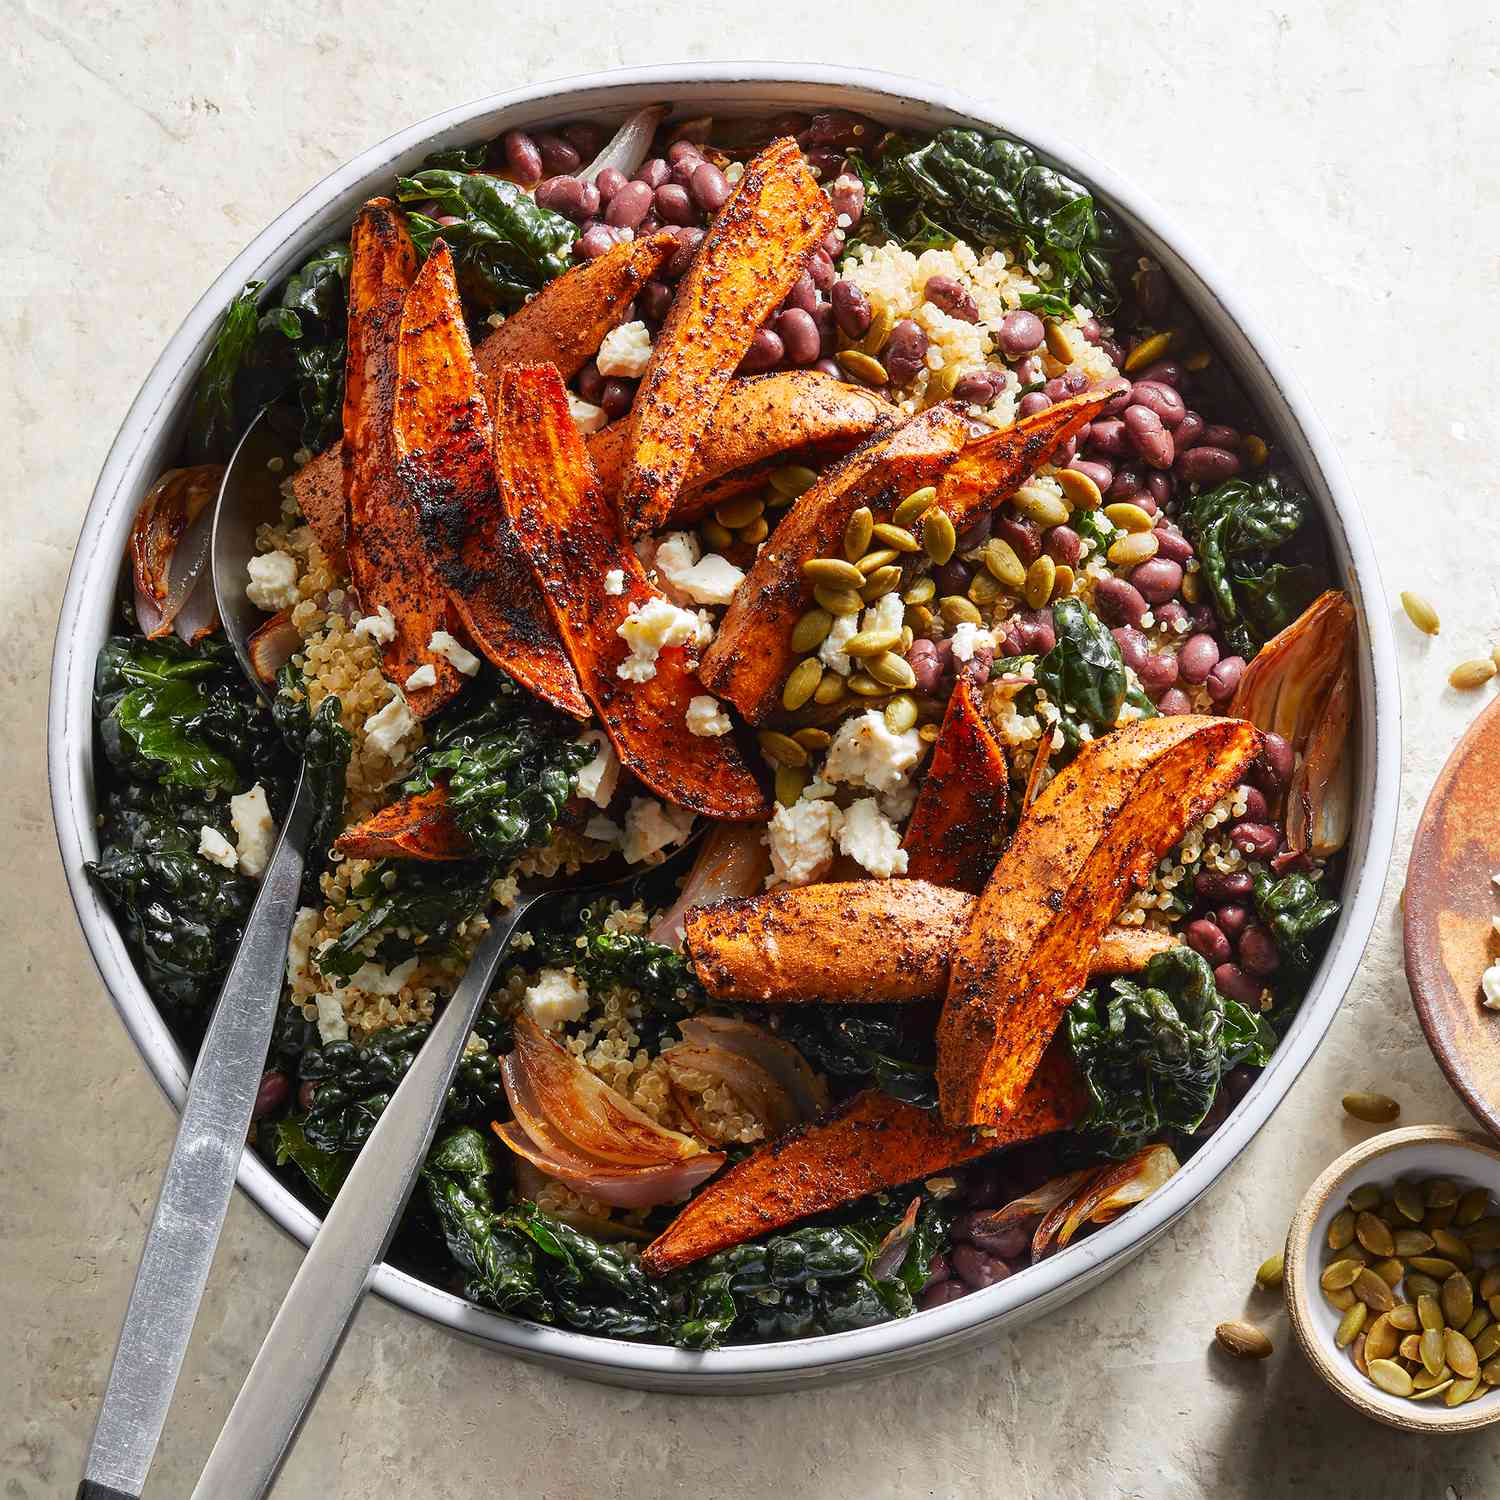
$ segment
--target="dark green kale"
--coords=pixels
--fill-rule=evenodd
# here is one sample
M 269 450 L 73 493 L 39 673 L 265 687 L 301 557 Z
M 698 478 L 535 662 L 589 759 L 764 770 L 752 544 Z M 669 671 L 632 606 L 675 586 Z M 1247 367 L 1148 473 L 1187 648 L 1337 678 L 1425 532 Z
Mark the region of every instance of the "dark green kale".
M 278 1166 L 295 1165 L 324 1200 L 332 1202 L 353 1164 L 353 1154 L 320 1148 L 307 1139 L 302 1120 L 293 1117 L 280 1120 L 275 1127 L 275 1159 Z
M 1109 313 L 1118 303 L 1115 263 L 1125 243 L 1117 227 L 1083 187 L 1040 162 L 1032 149 L 1004 136 L 989 137 L 972 130 L 948 128 L 920 145 L 898 136 L 886 137 L 873 164 L 856 151 L 850 154 L 851 165 L 864 179 L 867 201 L 857 238 L 874 244 L 893 237 L 914 251 L 949 244 L 958 239 L 1011 249 L 1023 263 L 1046 266 L 1038 292 L 1023 298 L 1023 305 L 1050 317 L 1072 318 L 1074 305 L 1085 300 L 1095 312 Z
M 1207 585 L 1228 646 L 1248 661 L 1270 637 L 1295 620 L 1318 593 L 1321 582 L 1316 568 L 1277 555 L 1301 529 L 1309 509 L 1306 497 L 1287 480 L 1273 473 L 1254 479 L 1233 478 L 1188 500 L 1181 519 L 1195 546 L 1203 580 Z
M 1036 664 L 1035 679 L 1061 713 L 1058 725 L 1069 748 L 1076 748 L 1084 738 L 1082 731 L 1086 726 L 1090 739 L 1112 731 L 1127 700 L 1141 710 L 1144 717 L 1154 716 L 1156 710 L 1142 692 L 1131 693 L 1117 641 L 1080 598 L 1063 598 L 1052 609 L 1057 643 Z
M 1327 895 L 1321 882 L 1306 873 L 1291 873 L 1276 879 L 1264 865 L 1253 869 L 1255 905 L 1261 920 L 1275 938 L 1281 961 L 1281 968 L 1278 972 L 1278 991 L 1287 979 L 1301 984 L 1309 977 L 1323 946 L 1316 936 L 1339 912 L 1339 902 Z
M 199 374 L 189 426 L 188 446 L 193 456 L 201 461 L 226 459 L 243 431 L 242 406 L 237 396 L 240 371 L 250 357 L 256 341 L 258 325 L 257 301 L 265 283 L 251 280 L 232 298 L 214 343 Z
M 1153 958 L 1138 978 L 1117 977 L 1104 987 L 1084 991 L 1067 1010 L 1068 1039 L 1094 1104 L 1081 1129 L 1097 1133 L 1108 1155 L 1123 1158 L 1170 1130 L 1190 1135 L 1208 1114 L 1224 1074 L 1241 1062 L 1264 1067 L 1275 1047 L 1275 1036 L 1267 1022 L 1218 990 L 1206 960 L 1184 945 Z
M 875 1086 L 899 1099 L 927 1109 L 936 1107 L 935 1055 L 932 1025 L 914 1021 L 910 1006 L 867 1004 L 847 1005 L 817 1004 L 754 1012 L 754 1019 L 797 1048 L 813 1068 L 847 1091 Z
M 481 172 L 430 168 L 397 182 L 397 197 L 402 204 L 433 204 L 437 214 L 456 218 L 458 222 L 439 225 L 435 218 L 408 208 L 408 224 L 421 255 L 427 255 L 434 240 L 441 236 L 453 253 L 461 290 L 466 300 L 483 311 L 516 309 L 530 294 L 567 269 L 578 230 L 569 220 L 536 204 L 531 195 L 511 181 Z
M 352 752 L 352 738 L 341 724 L 341 701 L 335 696 L 327 696 L 311 715 L 295 669 L 289 662 L 279 673 L 278 693 L 272 704 L 272 719 L 290 747 L 303 757 L 303 774 L 314 811 L 307 842 L 303 886 L 304 902 L 313 903 L 318 890 L 318 877 L 327 862 L 328 853 L 342 826 L 348 767 Z

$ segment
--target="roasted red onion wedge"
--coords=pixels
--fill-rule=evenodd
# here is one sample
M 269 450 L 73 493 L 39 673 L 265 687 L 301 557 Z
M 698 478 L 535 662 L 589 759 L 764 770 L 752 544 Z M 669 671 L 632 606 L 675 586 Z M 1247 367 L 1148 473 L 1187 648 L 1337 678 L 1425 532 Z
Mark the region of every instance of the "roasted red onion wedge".
M 302 644 L 301 634 L 292 622 L 289 610 L 282 610 L 269 618 L 250 635 L 246 642 L 246 651 L 257 679 L 271 691 L 275 692 L 277 675 Z
M 678 1027 L 686 1042 L 719 1047 L 755 1063 L 766 1072 L 789 1098 L 799 1119 L 811 1119 L 829 1106 L 827 1087 L 794 1046 L 753 1023 L 726 1016 L 700 1015 L 685 1019 Z
M 1064 1247 L 1084 1223 L 1106 1224 L 1162 1186 L 1179 1168 L 1179 1162 L 1170 1147 L 1164 1144 L 1154 1144 L 1143 1149 L 1124 1161 L 1104 1169 L 1066 1204 L 1067 1211 L 1056 1231 L 1056 1248 Z
M 748 896 L 760 891 L 769 868 L 769 856 L 763 829 L 757 825 L 723 823 L 716 826 L 706 837 L 677 899 L 650 931 L 649 940 L 675 948 L 680 948 L 686 915 L 691 908 L 728 898 Z
M 683 1201 L 703 1182 L 724 1164 L 724 1153 L 706 1152 L 685 1161 L 668 1162 L 654 1167 L 621 1168 L 581 1167 L 542 1148 L 515 1122 L 495 1123 L 494 1131 L 513 1153 L 532 1164 L 542 1173 L 568 1185 L 578 1193 L 622 1209 L 639 1209 Z
M 219 464 L 169 470 L 158 479 L 141 504 L 132 527 L 129 544 L 137 616 L 144 634 L 155 640 L 174 630 L 189 644 L 217 628 L 208 563 L 212 523 L 212 503 L 225 472 Z

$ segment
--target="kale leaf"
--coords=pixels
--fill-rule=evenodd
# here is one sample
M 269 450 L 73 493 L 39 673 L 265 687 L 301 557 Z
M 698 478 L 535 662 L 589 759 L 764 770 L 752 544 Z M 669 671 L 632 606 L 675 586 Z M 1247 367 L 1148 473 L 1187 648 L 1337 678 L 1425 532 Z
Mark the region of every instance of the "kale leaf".
M 1306 564 L 1288 563 L 1273 556 L 1301 529 L 1308 510 L 1306 497 L 1282 476 L 1268 474 L 1256 479 L 1231 479 L 1194 497 L 1185 505 L 1182 520 L 1192 541 L 1227 642 L 1234 652 L 1250 660 L 1268 638 L 1296 618 L 1318 591 L 1317 571 Z
M 1059 600 L 1053 607 L 1056 645 L 1037 661 L 1035 679 L 1061 713 L 1059 725 L 1069 746 L 1075 748 L 1082 741 L 1081 727 L 1088 726 L 1091 738 L 1114 730 L 1127 695 L 1128 681 L 1117 641 L 1082 600 L 1070 597 Z
M 439 225 L 434 217 L 408 209 L 408 224 L 421 255 L 427 255 L 435 238 L 442 237 L 452 252 L 463 296 L 483 310 L 515 310 L 528 295 L 567 269 L 578 229 L 569 220 L 544 208 L 514 182 L 482 172 L 428 168 L 409 178 L 398 178 L 397 197 L 402 204 L 433 203 L 438 214 L 455 217 L 458 222 Z
M 874 1086 L 904 1101 L 927 1109 L 936 1107 L 935 1052 L 931 1027 L 914 1024 L 910 1006 L 862 1004 L 846 1005 L 822 1004 L 779 1008 L 754 1015 L 756 1020 L 796 1047 L 815 1069 L 849 1090 Z
M 275 1158 L 277 1166 L 295 1165 L 324 1200 L 332 1202 L 353 1164 L 353 1155 L 317 1146 L 307 1138 L 303 1120 L 288 1118 L 278 1122 L 275 1128 Z
M 1322 944 L 1315 943 L 1316 934 L 1336 916 L 1340 908 L 1338 901 L 1326 895 L 1320 883 L 1308 874 L 1291 873 L 1276 879 L 1264 865 L 1253 869 L 1254 899 L 1258 914 L 1275 939 L 1287 977 L 1303 979 L 1310 975 Z
M 258 326 L 257 301 L 265 283 L 251 280 L 232 298 L 214 343 L 199 374 L 189 424 L 188 445 L 193 456 L 202 461 L 228 458 L 243 428 L 236 388 L 240 371 L 249 358 L 256 341 Z
M 327 864 L 329 851 L 342 826 L 348 768 L 352 753 L 352 738 L 341 722 L 341 700 L 335 696 L 326 696 L 315 713 L 310 713 L 307 697 L 297 681 L 297 671 L 289 662 L 279 673 L 278 692 L 272 704 L 272 718 L 291 748 L 303 757 L 303 774 L 314 811 L 307 840 L 302 899 L 311 905 L 317 897 L 319 873 Z
M 1193 950 L 1179 946 L 1153 958 L 1138 978 L 1115 978 L 1106 988 L 1085 990 L 1067 1010 L 1068 1039 L 1094 1104 L 1082 1128 L 1099 1133 L 1110 1156 L 1124 1157 L 1171 1129 L 1188 1135 L 1202 1122 L 1215 1098 L 1222 1076 L 1241 1062 L 1264 1067 L 1275 1045 L 1275 1036 L 1264 1019 L 1218 991 L 1207 962 Z

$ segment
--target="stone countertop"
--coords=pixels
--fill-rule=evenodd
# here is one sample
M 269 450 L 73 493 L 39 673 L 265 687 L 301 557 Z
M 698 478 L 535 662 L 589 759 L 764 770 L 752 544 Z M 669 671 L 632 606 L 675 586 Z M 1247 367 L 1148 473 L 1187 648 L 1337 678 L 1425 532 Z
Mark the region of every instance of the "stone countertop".
M 1320 1487 L 1369 1500 L 1473 1500 L 1500 1492 L 1500 1445 L 1488 1434 L 1433 1443 L 1371 1426 L 1327 1395 L 1295 1352 L 1284 1316 L 1249 1288 L 1316 1170 L 1366 1131 L 1338 1108 L 1346 1089 L 1378 1087 L 1401 1098 L 1404 1122 L 1469 1123 L 1422 1044 L 1401 970 L 1397 907 L 1409 835 L 1444 754 L 1489 694 L 1450 691 L 1446 670 L 1500 640 L 1496 288 L 1500 216 L 1499 45 L 1486 7 L 1473 0 L 1400 8 L 1350 4 L 974 5 L 953 11 L 874 0 L 824 11 L 786 0 L 483 5 L 461 0 L 426 12 L 386 0 L 330 7 L 224 0 L 194 22 L 190 6 L 18 0 L 1 66 L 9 178 L 24 185 L 0 245 L 0 365 L 14 420 L 0 460 L 0 502 L 18 540 L 0 583 L 8 625 L 0 754 L 14 785 L 3 807 L 0 932 L 16 966 L 0 1046 L 0 1349 L 0 1474 L 9 1500 L 72 1492 L 175 1122 L 110 1011 L 74 925 L 55 851 L 45 787 L 45 688 L 55 617 L 79 519 L 114 430 L 161 345 L 214 274 L 271 216 L 355 150 L 448 103 L 539 78 L 678 57 L 789 57 L 901 69 L 1008 102 L 1115 165 L 1181 217 L 1288 352 L 1362 496 L 1390 589 L 1415 588 L 1437 603 L 1445 625 L 1431 642 L 1396 618 L 1407 729 L 1399 853 L 1365 965 L 1325 1043 L 1279 1112 L 1198 1208 L 1106 1286 L 1045 1321 L 925 1371 L 806 1395 L 699 1401 L 600 1388 L 489 1355 L 378 1301 L 365 1305 L 279 1487 L 286 1500 L 395 1494 L 692 1495 L 853 1497 L 998 1493 L 1068 1499 L 1287 1496 Z M 299 1254 L 295 1245 L 237 1196 L 153 1476 L 151 1495 L 187 1494 Z M 1264 1322 L 1278 1347 L 1266 1365 L 1231 1365 L 1210 1349 L 1213 1324 L 1246 1313 Z

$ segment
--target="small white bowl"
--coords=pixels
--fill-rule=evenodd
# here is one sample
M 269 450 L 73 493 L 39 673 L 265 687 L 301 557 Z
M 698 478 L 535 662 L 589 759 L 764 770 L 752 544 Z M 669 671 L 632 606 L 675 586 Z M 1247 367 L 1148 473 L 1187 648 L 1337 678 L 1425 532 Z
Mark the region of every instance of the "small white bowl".
M 1331 1221 L 1353 1190 L 1369 1182 L 1385 1188 L 1400 1178 L 1451 1178 L 1461 1189 L 1485 1186 L 1500 1203 L 1500 1147 L 1478 1135 L 1439 1126 L 1413 1126 L 1383 1133 L 1356 1146 L 1329 1166 L 1308 1190 L 1290 1226 L 1284 1256 L 1284 1291 L 1290 1319 L 1303 1353 L 1334 1392 L 1360 1412 L 1399 1430 L 1424 1433 L 1471 1432 L 1500 1420 L 1500 1390 L 1450 1409 L 1438 1401 L 1416 1402 L 1387 1393 L 1358 1371 L 1349 1353 L 1334 1344 L 1340 1315 L 1321 1293 L 1318 1281 L 1328 1260 L 1327 1233 Z

